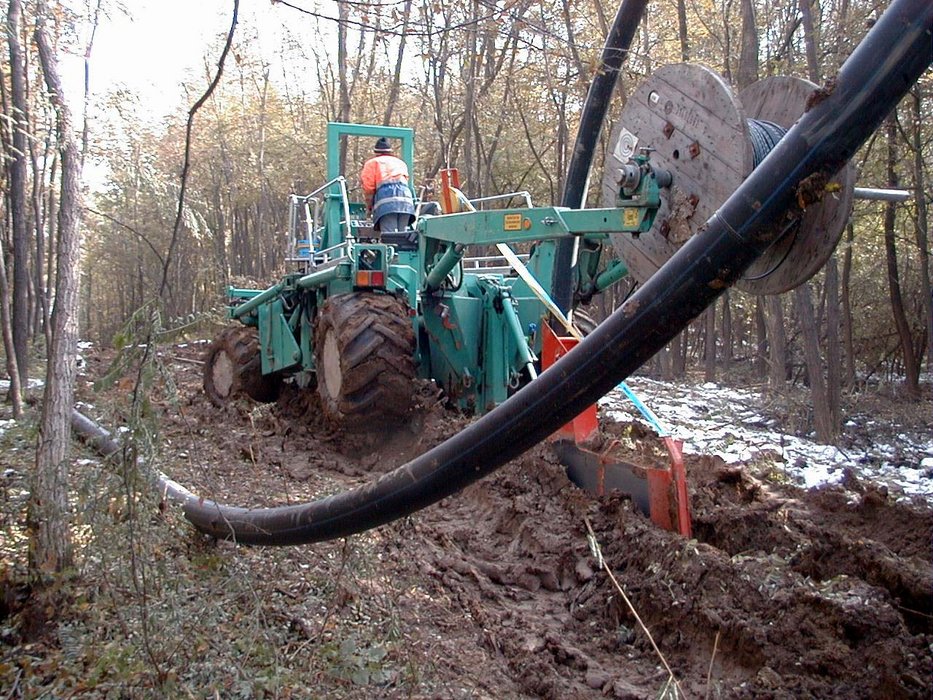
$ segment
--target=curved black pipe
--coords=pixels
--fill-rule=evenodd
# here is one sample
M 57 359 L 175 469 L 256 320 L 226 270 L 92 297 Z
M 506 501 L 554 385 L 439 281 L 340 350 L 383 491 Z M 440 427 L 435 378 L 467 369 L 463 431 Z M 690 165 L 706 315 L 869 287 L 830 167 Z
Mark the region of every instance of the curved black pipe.
M 124 446 L 113 437 L 111 433 L 92 420 L 75 409 L 71 411 L 71 425 L 74 432 L 87 444 L 94 449 L 102 456 L 106 458 L 116 457 L 123 452 Z M 152 484 L 163 499 L 167 499 L 183 506 L 190 502 L 198 502 L 198 497 L 184 487 L 157 470 L 146 469 Z M 141 462 L 136 466 L 145 467 Z
M 818 183 L 848 160 L 933 60 L 933 4 L 928 0 L 895 0 L 841 69 L 834 88 L 799 121 L 763 162 L 696 235 L 632 297 L 571 352 L 517 394 L 460 433 L 411 462 L 358 489 L 307 504 L 254 510 L 188 500 L 183 511 L 198 530 L 250 544 L 288 545 L 314 542 L 360 532 L 412 513 L 454 493 L 491 472 L 547 436 L 616 385 L 658 351 L 727 288 L 770 245 L 796 210 L 797 194 L 821 189 Z
M 582 113 L 561 199 L 561 207 L 582 208 L 596 146 L 613 94 L 617 79 L 646 6 L 648 0 L 624 0 L 620 6 L 603 48 L 599 68 L 589 88 Z M 551 295 L 557 306 L 565 313 L 570 309 L 573 299 L 573 277 L 571 270 L 574 242 L 571 238 L 557 242 L 552 276 Z

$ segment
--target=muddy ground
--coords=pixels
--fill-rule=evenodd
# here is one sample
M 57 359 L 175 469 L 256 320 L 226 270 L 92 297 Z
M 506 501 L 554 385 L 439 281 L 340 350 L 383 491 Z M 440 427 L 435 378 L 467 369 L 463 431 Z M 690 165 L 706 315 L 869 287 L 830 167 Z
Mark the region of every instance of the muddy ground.
M 272 697 L 554 698 L 784 698 L 929 698 L 933 689 L 933 567 L 930 554 L 933 515 L 926 504 L 897 504 L 884 490 L 850 478 L 845 487 L 805 492 L 711 458 L 687 457 L 694 540 L 657 529 L 620 494 L 596 500 L 572 486 L 547 444 L 539 446 L 467 490 L 411 517 L 346 541 L 284 549 L 249 548 L 209 541 L 176 523 L 181 543 L 165 555 L 200 562 L 220 558 L 226 576 L 246 577 L 262 615 L 278 673 L 301 679 L 300 660 L 333 648 L 343 661 L 305 677 L 303 685 L 282 682 L 255 694 Z M 315 418 L 314 401 L 292 394 L 273 407 L 244 400 L 218 411 L 200 391 L 199 345 L 170 351 L 165 360 L 178 391 L 156 390 L 152 396 L 160 421 L 163 470 L 198 494 L 235 506 L 298 502 L 359 485 L 417 455 L 460 429 L 466 421 L 444 410 L 429 389 L 422 391 L 420 413 L 408 428 L 386 435 L 348 435 L 333 431 Z M 196 670 L 191 656 L 176 651 L 175 661 L 188 659 L 175 678 L 196 695 L 235 696 L 238 674 Z M 657 440 L 636 426 L 613 426 L 610 432 L 623 438 L 632 460 L 655 458 Z M 216 645 L 229 644 L 237 632 L 218 626 Z M 87 373 L 101 372 L 105 358 L 90 358 Z M 600 564 L 601 557 L 628 600 Z M 120 421 L 118 410 L 100 417 Z

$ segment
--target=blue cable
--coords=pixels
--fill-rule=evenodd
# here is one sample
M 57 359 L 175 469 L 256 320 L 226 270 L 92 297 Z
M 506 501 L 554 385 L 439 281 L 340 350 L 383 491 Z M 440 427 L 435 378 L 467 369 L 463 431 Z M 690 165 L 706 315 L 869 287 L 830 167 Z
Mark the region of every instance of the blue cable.
M 670 437 L 670 431 L 665 428 L 657 417 L 637 396 L 628 386 L 624 381 L 617 386 L 627 396 L 638 410 L 658 433 L 660 437 Z

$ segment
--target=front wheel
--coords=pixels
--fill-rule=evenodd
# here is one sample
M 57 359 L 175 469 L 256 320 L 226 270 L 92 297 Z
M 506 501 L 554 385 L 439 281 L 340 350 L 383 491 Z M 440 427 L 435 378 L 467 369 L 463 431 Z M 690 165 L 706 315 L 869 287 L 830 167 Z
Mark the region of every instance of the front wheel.
M 415 391 L 414 332 L 406 304 L 395 296 L 366 293 L 350 293 L 327 298 L 316 320 L 314 337 L 317 384 L 324 414 L 330 420 L 349 430 L 366 431 L 386 423 L 398 424 L 410 413 Z
M 260 345 L 255 329 L 244 326 L 233 326 L 225 329 L 216 337 L 209 347 L 205 357 L 203 379 L 203 388 L 211 402 L 217 406 L 222 407 L 238 396 L 245 395 L 259 402 L 273 402 L 278 398 L 281 388 L 281 377 L 274 375 L 263 375 L 261 371 Z

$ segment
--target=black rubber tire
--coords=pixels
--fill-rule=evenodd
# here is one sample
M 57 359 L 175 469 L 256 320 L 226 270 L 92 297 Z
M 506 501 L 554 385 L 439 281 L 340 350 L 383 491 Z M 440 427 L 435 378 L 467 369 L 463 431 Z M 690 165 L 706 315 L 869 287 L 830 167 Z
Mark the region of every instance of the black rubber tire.
M 364 431 L 403 421 L 410 412 L 415 392 L 414 332 L 406 303 L 396 296 L 367 293 L 350 293 L 327 298 L 316 319 L 314 337 L 317 385 L 325 418 L 347 430 Z
M 256 329 L 244 326 L 233 326 L 225 329 L 216 337 L 209 347 L 205 356 L 203 375 L 203 388 L 211 402 L 220 407 L 227 405 L 231 400 L 244 395 L 263 403 L 274 402 L 281 392 L 282 378 L 277 375 L 262 375 L 260 349 Z

